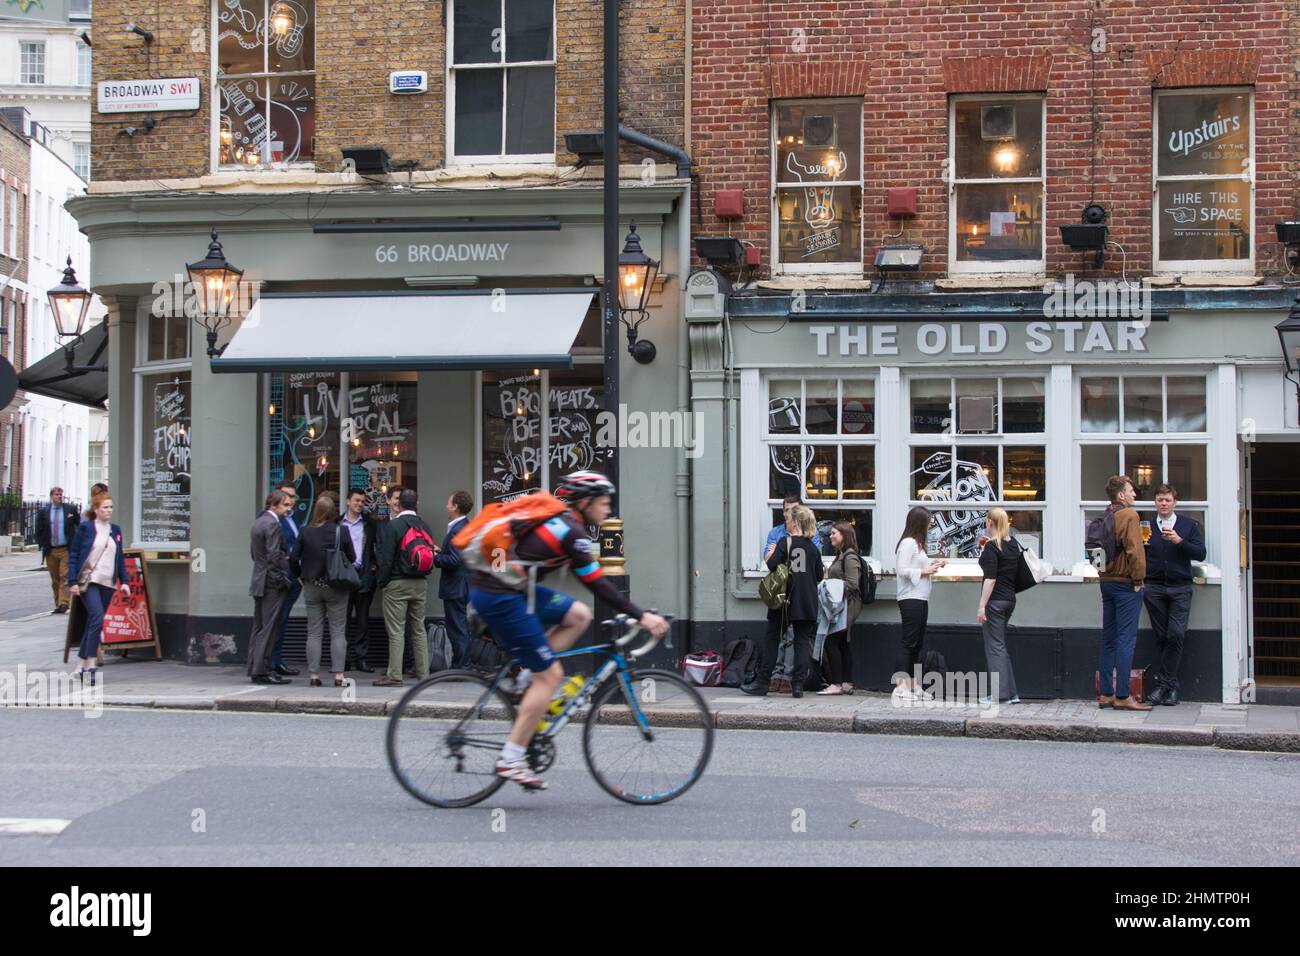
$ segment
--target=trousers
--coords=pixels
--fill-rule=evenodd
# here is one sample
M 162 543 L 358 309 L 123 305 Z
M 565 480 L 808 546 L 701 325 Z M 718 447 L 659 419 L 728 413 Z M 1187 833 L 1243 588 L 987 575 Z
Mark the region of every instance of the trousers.
M 246 668 L 246 672 L 250 677 L 265 676 L 268 672 L 273 643 L 277 634 L 285 601 L 289 592 L 285 589 L 267 587 L 263 596 L 254 598 L 254 612 Z
M 1167 585 L 1163 582 L 1147 581 L 1143 591 L 1143 598 L 1155 636 L 1157 645 L 1157 657 L 1153 676 L 1158 684 L 1170 690 L 1178 691 L 1178 672 L 1185 639 L 1193 592 L 1192 585 Z

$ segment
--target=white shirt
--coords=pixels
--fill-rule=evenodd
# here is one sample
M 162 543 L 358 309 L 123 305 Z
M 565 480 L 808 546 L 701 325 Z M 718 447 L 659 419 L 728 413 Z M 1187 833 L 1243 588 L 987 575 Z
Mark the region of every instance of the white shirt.
M 1162 531 L 1167 529 L 1171 530 L 1174 528 L 1176 515 L 1175 513 L 1171 513 L 1167 519 L 1157 515 L 1157 522 L 1158 530 Z
M 900 601 L 912 599 L 929 601 L 932 583 L 931 577 L 920 574 L 929 566 L 931 560 L 917 545 L 913 538 L 905 538 L 900 543 L 896 552 L 896 570 L 897 592 L 896 599 Z

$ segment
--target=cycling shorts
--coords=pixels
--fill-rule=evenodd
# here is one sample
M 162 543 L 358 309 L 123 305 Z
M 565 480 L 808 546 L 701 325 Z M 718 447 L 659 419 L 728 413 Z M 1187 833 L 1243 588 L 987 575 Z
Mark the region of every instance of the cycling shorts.
M 546 631 L 562 622 L 574 602 L 574 598 L 537 584 L 535 591 L 535 611 L 531 615 L 527 609 L 527 596 L 518 592 L 504 593 L 487 592 L 471 588 L 469 592 L 469 601 L 499 644 L 526 667 L 535 672 L 546 671 L 556 659 L 546 637 Z

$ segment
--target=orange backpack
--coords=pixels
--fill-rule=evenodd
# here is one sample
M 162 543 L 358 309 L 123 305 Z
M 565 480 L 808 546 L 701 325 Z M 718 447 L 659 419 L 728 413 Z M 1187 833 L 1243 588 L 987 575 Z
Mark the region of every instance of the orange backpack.
M 523 590 L 529 579 L 527 566 L 515 557 L 515 545 L 538 525 L 566 511 L 566 504 L 547 491 L 538 491 L 507 502 L 487 505 L 453 539 L 453 545 L 460 550 L 465 564 L 476 570 L 492 574 L 508 586 Z

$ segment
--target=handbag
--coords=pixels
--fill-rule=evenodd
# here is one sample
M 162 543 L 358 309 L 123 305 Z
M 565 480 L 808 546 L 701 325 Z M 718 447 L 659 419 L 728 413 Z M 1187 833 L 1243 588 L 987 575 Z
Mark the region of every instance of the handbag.
M 1016 544 L 1019 549 L 1015 579 L 1015 591 L 1019 593 L 1032 587 L 1041 582 L 1051 573 L 1051 569 L 1047 562 L 1039 559 L 1032 549 L 1027 549 L 1017 541 Z
M 97 552 L 93 550 L 83 562 L 79 570 L 76 580 L 77 587 L 84 591 L 90 584 L 94 569 L 102 557 L 111 536 L 111 529 L 104 545 L 99 548 Z
M 788 594 L 792 572 L 789 557 L 789 549 L 787 545 L 787 559 L 764 577 L 759 586 L 759 596 L 763 603 L 771 610 L 779 610 L 785 607 L 788 601 Z
M 686 655 L 683 661 L 683 674 L 691 683 L 697 686 L 717 686 L 721 683 L 723 666 L 722 658 L 718 653 L 710 651 Z
M 329 587 L 346 591 L 354 591 L 360 587 L 360 578 L 354 565 L 340 550 L 341 536 L 341 526 L 337 525 L 334 547 L 325 549 L 325 574 L 324 583 Z

